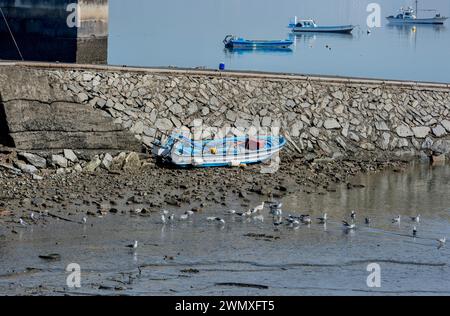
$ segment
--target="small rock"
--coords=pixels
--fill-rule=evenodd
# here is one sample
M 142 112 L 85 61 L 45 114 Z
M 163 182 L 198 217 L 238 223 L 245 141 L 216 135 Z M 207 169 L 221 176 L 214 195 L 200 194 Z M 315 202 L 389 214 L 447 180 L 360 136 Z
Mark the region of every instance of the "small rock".
M 125 160 L 127 156 L 125 152 L 121 152 L 119 155 L 113 158 L 110 168 L 110 170 L 117 171 L 122 170 Z
M 448 132 L 450 133 L 450 120 L 443 120 L 441 123 L 441 124 L 447 131 Z
M 414 133 L 410 127 L 405 125 L 401 125 L 396 128 L 396 132 L 399 137 L 409 137 L 414 136 Z
M 84 102 L 88 100 L 89 98 L 87 94 L 85 93 L 80 93 L 79 92 L 78 97 L 79 102 Z
M 68 164 L 68 163 L 67 159 L 60 155 L 52 155 L 51 158 L 51 160 L 53 164 L 62 168 L 67 168 Z
M 75 154 L 72 150 L 68 149 L 64 149 L 64 157 L 68 160 L 72 162 L 77 162 L 78 160 L 77 156 Z
M 339 100 L 342 100 L 344 96 L 342 92 L 339 90 L 335 92 L 331 95 L 335 98 Z
M 430 128 L 428 127 L 423 126 L 421 127 L 413 127 L 412 130 L 414 134 L 415 137 L 420 139 L 424 139 L 430 132 Z
M 436 127 L 432 128 L 432 131 L 435 136 L 440 138 L 441 137 L 445 136 L 447 133 L 445 128 L 441 125 L 437 125 Z
M 324 125 L 325 128 L 328 129 L 337 129 L 341 128 L 341 126 L 337 120 L 333 118 L 331 119 L 329 119 L 325 120 Z
M 20 162 L 16 162 L 15 164 L 22 172 L 30 174 L 34 174 L 38 172 L 38 170 L 35 166 L 27 164 Z
M 93 172 L 99 167 L 102 162 L 98 156 L 96 156 L 89 162 L 88 162 L 84 168 L 84 171 L 87 172 Z
M 46 168 L 47 166 L 47 164 L 46 159 L 37 155 L 29 153 L 19 153 L 18 156 L 19 158 L 23 158 L 24 159 L 30 164 L 38 168 Z
M 124 172 L 125 171 L 135 171 L 141 168 L 141 164 L 138 153 L 133 152 L 129 154 L 128 155 L 125 159 L 123 167 Z
M 113 159 L 113 157 L 108 153 L 106 153 L 102 161 L 101 165 L 104 169 L 109 170 L 111 166 Z
M 32 177 L 34 181 L 35 180 L 39 180 L 37 181 L 43 180 L 43 177 L 35 174 L 34 173 Z

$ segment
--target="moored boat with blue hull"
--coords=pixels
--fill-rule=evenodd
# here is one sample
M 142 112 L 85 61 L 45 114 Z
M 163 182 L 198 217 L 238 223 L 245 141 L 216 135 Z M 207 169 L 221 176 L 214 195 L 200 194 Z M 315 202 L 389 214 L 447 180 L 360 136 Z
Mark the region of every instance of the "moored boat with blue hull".
M 247 136 L 195 141 L 186 137 L 181 134 L 171 134 L 165 142 L 155 141 L 153 149 L 153 154 L 163 160 L 179 167 L 214 167 L 237 166 L 244 164 L 253 164 L 263 162 L 269 160 L 283 148 L 286 143 L 284 136 L 257 136 L 251 137 Z
M 231 49 L 273 49 L 289 49 L 294 43 L 294 41 L 290 39 L 280 40 L 250 40 L 238 37 L 231 35 L 227 35 L 223 41 L 226 48 Z

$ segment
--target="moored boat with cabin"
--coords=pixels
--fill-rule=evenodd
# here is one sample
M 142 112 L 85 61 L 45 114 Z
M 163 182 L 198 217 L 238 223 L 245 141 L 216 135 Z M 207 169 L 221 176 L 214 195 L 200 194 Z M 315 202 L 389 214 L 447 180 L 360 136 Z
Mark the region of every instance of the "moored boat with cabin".
M 355 27 L 354 25 L 348 25 L 326 26 L 320 26 L 316 24 L 314 20 L 310 19 L 301 20 L 297 20 L 296 16 L 293 23 L 290 23 L 288 27 L 291 29 L 294 34 L 297 33 L 344 33 L 348 34 L 352 32 Z
M 411 7 L 403 8 L 402 6 L 399 13 L 395 16 L 392 15 L 385 18 L 392 24 L 443 24 L 449 18 L 442 16 L 438 12 L 434 17 L 424 18 L 418 18 L 415 14 L 417 10 L 415 10 Z

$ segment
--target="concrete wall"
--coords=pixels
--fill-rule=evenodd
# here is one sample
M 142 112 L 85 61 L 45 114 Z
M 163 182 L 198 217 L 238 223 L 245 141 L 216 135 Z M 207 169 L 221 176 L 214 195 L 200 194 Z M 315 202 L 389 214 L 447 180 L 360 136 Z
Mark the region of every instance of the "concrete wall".
M 115 124 L 113 119 L 103 111 L 77 101 L 77 97 L 60 89 L 56 86 L 52 86 L 48 73 L 16 67 L 0 66 L 0 143 L 23 150 L 50 150 L 61 149 L 102 150 L 130 150 L 141 151 L 142 146 L 133 135 L 119 124 Z
M 64 95 L 76 98 L 79 105 L 88 105 L 107 114 L 118 124 L 131 131 L 143 144 L 150 145 L 158 131 L 170 131 L 176 129 L 191 132 L 202 123 L 204 137 L 221 136 L 220 131 L 229 134 L 253 133 L 261 128 L 266 131 L 279 126 L 291 141 L 290 148 L 295 152 L 332 157 L 363 155 L 367 157 L 384 156 L 388 158 L 399 158 L 412 157 L 422 152 L 435 154 L 450 153 L 450 86 L 446 85 L 330 78 L 312 78 L 264 74 L 251 74 L 164 70 L 121 70 L 117 68 L 42 68 L 34 66 L 29 68 L 15 66 L 15 71 L 26 71 L 48 78 L 50 86 Z

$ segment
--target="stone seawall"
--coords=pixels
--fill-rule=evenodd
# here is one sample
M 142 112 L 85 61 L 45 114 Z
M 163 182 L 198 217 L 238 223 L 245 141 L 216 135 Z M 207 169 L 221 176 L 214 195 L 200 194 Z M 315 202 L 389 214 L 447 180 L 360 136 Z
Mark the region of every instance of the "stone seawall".
M 74 100 L 77 104 L 94 108 L 112 118 L 115 123 L 130 131 L 142 143 L 149 147 L 159 131 L 171 131 L 176 129 L 197 134 L 200 126 L 203 138 L 245 133 L 266 132 L 278 127 L 288 138 L 290 151 L 298 154 L 331 157 L 355 156 L 395 158 L 405 159 L 418 156 L 450 154 L 450 86 L 446 85 L 331 78 L 314 78 L 310 77 L 226 72 L 141 69 L 126 69 L 102 67 L 89 68 L 69 66 L 32 65 L 10 66 L 18 73 L 25 72 L 30 76 L 47 77 L 51 89 Z M 27 98 L 27 89 L 22 89 L 20 97 Z M 5 67 L 0 67 L 0 77 L 5 75 Z

